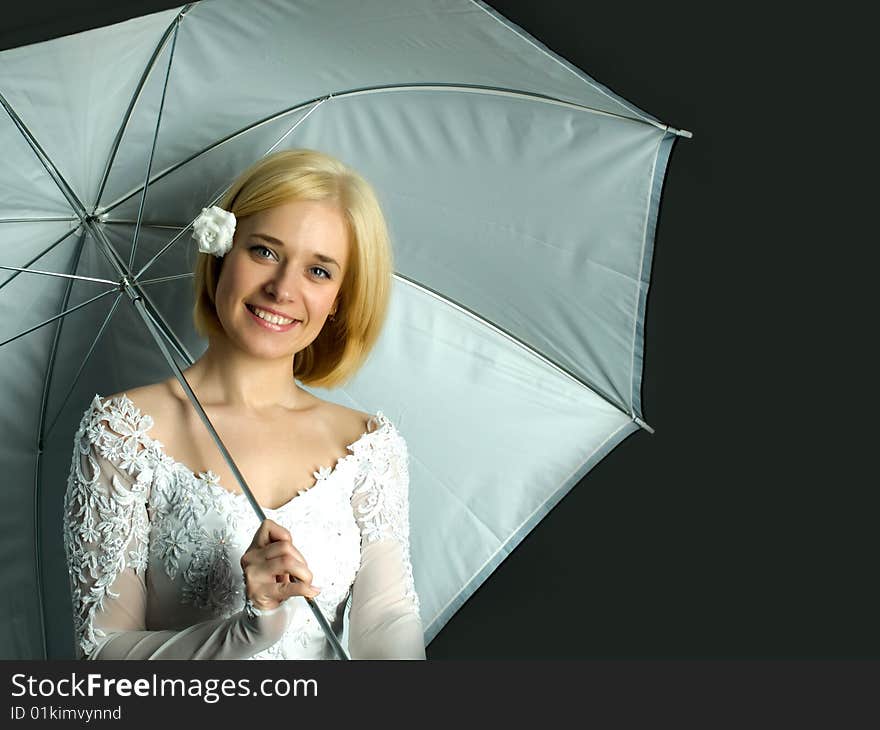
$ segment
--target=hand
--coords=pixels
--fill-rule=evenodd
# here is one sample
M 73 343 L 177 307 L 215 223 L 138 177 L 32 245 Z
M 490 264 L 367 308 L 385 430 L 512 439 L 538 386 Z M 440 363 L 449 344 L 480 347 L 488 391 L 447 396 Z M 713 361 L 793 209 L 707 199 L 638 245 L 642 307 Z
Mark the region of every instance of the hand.
M 247 596 L 258 610 L 272 610 L 292 596 L 299 595 L 312 598 L 319 593 L 320 589 L 311 585 L 312 575 L 302 555 L 294 546 L 289 531 L 274 521 L 266 518 L 254 534 L 252 542 L 240 561 L 245 580 Z

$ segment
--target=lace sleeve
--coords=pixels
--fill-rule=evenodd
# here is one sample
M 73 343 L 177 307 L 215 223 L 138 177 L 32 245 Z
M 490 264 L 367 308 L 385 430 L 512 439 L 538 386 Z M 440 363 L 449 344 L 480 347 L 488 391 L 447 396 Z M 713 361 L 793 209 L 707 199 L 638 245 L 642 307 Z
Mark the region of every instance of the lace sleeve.
M 148 455 L 140 438 L 153 421 L 147 416 L 134 423 L 130 413 L 96 397 L 83 418 L 74 440 L 74 450 L 64 501 L 63 536 L 72 596 L 76 657 L 92 659 L 244 659 L 272 645 L 281 637 L 290 620 L 290 600 L 272 611 L 259 611 L 246 604 L 240 612 L 230 617 L 210 620 L 179 630 L 147 630 L 145 623 L 147 591 L 145 579 L 148 559 L 149 529 L 148 506 L 152 476 Z
M 390 421 L 379 412 L 376 417 L 381 425 L 372 435 L 365 471 L 352 493 L 352 508 L 362 536 L 361 563 L 354 582 L 350 616 L 349 651 L 352 659 L 377 659 L 382 658 L 425 659 L 424 635 L 419 612 L 419 601 L 415 589 L 409 550 L 409 484 L 408 453 L 406 443 Z

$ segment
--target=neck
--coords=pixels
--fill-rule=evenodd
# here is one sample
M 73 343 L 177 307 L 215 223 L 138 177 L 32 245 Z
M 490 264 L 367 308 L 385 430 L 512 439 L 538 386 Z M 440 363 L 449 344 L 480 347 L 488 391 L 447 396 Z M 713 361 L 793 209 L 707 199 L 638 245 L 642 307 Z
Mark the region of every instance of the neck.
M 230 345 L 227 340 L 220 338 L 210 338 L 207 350 L 193 365 L 184 372 L 186 379 L 203 405 L 222 405 L 256 413 L 279 407 L 295 409 L 303 406 L 307 394 L 295 382 L 293 375 L 293 357 L 288 357 L 272 360 L 252 356 Z

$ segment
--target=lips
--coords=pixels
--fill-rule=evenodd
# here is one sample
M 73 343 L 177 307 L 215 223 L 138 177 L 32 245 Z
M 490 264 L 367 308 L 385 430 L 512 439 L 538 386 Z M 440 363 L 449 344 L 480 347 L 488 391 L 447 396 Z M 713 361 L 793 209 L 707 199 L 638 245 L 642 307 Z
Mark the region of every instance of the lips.
M 286 313 L 265 306 L 259 305 L 255 305 L 251 303 L 246 303 L 246 306 L 253 311 L 257 309 L 270 313 L 283 318 L 296 320 L 297 318 L 293 317 Z
M 302 321 L 288 317 L 284 318 L 293 320 L 292 322 L 284 323 L 275 323 L 263 318 L 256 313 L 256 310 L 261 310 L 272 315 L 275 315 L 276 310 L 271 310 L 267 308 L 257 307 L 254 305 L 246 304 L 246 308 L 253 321 L 264 328 L 276 332 L 285 332 L 299 325 Z M 275 316 L 281 317 L 286 316 L 279 313 Z

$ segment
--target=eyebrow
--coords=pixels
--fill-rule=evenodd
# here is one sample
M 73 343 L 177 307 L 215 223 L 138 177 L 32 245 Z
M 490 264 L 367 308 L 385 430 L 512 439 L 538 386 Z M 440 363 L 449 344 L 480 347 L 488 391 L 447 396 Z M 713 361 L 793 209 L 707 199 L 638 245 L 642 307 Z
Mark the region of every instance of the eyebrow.
M 267 234 L 261 233 L 252 233 L 251 236 L 256 238 L 260 238 L 279 246 L 284 247 L 284 243 L 280 240 Z M 337 261 L 333 258 L 320 253 L 315 253 L 316 258 L 323 263 L 332 264 L 341 270 L 341 267 Z

